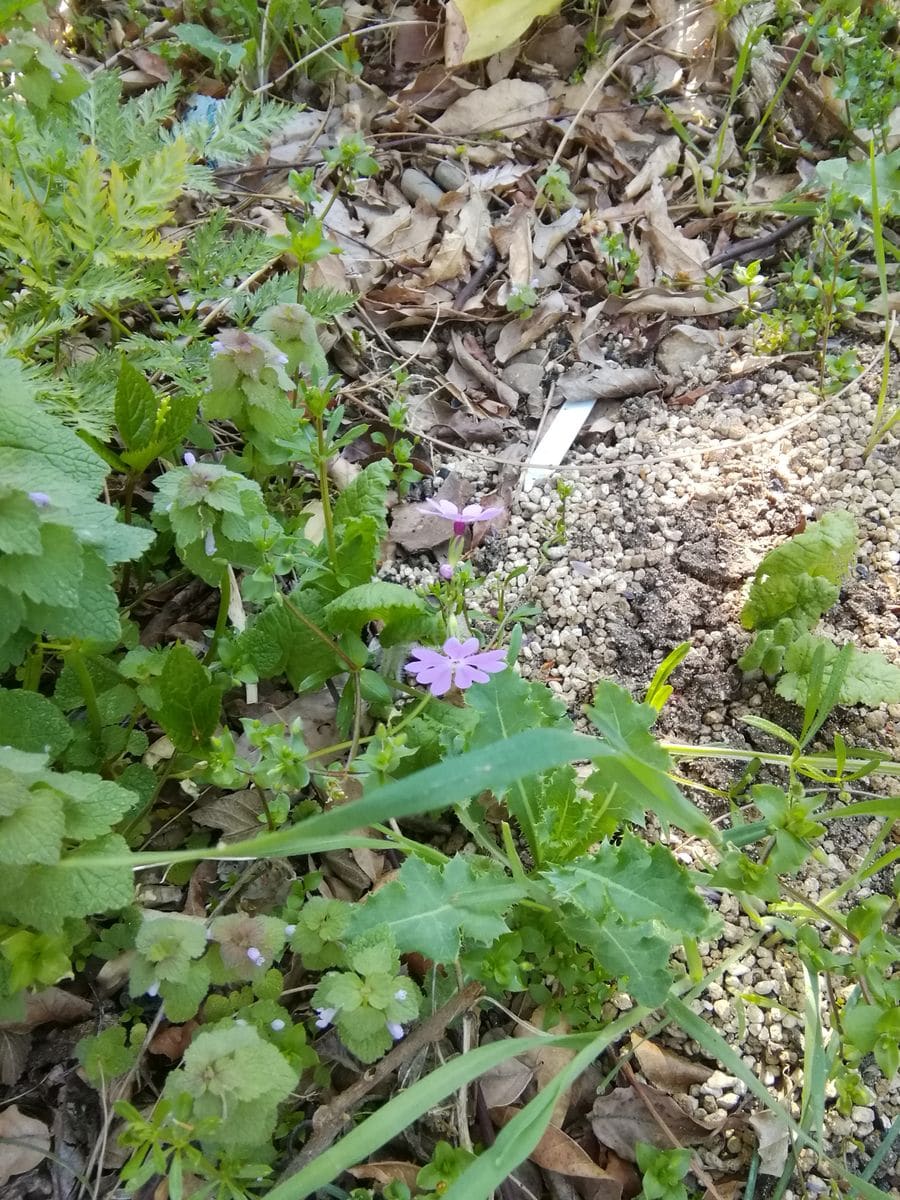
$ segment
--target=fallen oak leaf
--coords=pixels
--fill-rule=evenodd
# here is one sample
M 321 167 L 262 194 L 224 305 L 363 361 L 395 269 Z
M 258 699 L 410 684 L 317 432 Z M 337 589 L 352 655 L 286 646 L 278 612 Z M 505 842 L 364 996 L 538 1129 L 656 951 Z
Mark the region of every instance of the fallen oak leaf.
M 575 1141 L 555 1125 L 549 1123 L 538 1143 L 528 1157 L 539 1167 L 571 1177 L 610 1181 L 610 1196 L 618 1198 L 621 1194 L 621 1184 L 596 1163 Z M 491 1108 L 490 1115 L 496 1125 L 504 1126 L 522 1111 L 519 1107 L 510 1105 Z

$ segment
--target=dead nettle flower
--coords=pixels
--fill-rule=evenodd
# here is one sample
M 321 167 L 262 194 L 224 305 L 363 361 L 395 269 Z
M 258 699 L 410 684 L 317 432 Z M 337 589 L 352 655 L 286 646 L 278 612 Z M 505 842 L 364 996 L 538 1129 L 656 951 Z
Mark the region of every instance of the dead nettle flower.
M 263 371 L 269 366 L 277 372 L 288 362 L 287 356 L 267 338 L 239 329 L 223 330 L 211 344 L 214 372 L 223 376 L 222 380 L 212 382 L 234 383 L 238 376 L 246 376 L 258 381 Z
M 48 507 L 52 502 L 48 494 L 40 491 L 30 491 L 27 496 L 35 506 L 42 509 Z
M 275 1032 L 279 1032 L 285 1029 L 285 1020 L 277 1018 L 270 1022 L 270 1028 Z
M 253 979 L 260 967 L 275 960 L 283 947 L 283 924 L 274 918 L 237 913 L 213 919 L 211 925 L 213 940 L 217 943 L 223 964 L 236 978 Z
M 465 533 L 467 527 L 474 524 L 493 520 L 505 513 L 505 508 L 501 505 L 484 507 L 478 503 L 468 504 L 461 509 L 454 503 L 446 499 L 432 498 L 420 506 L 420 511 L 428 515 L 437 516 L 452 522 L 454 535 L 461 536 Z
M 207 556 L 211 557 L 215 554 L 217 547 L 213 528 L 209 528 L 205 534 L 204 543 L 204 549 Z
M 398 1041 L 402 1039 L 404 1035 L 404 1031 L 402 1025 L 397 1022 L 387 1021 L 386 1026 L 389 1033 L 394 1041 Z
M 192 469 L 196 464 L 197 460 L 195 455 L 191 452 L 188 451 L 184 453 L 183 458 L 184 465 Z
M 333 1007 L 321 1007 L 314 1010 L 317 1014 L 317 1018 L 315 1022 L 316 1028 L 324 1030 L 332 1023 L 337 1015 L 339 1010 Z
M 475 683 L 487 683 L 489 675 L 503 671 L 507 666 L 505 650 L 500 649 L 480 651 L 477 639 L 473 637 L 461 643 L 456 637 L 445 640 L 441 651 L 423 647 L 414 647 L 406 670 L 413 675 L 418 683 L 427 686 L 435 697 L 444 695 L 453 684 L 463 690 Z

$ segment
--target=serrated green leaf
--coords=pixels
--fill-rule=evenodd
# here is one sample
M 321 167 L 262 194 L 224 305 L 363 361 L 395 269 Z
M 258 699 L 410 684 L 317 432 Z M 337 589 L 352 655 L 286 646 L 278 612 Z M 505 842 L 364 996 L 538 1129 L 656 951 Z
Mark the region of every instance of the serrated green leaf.
M 125 1028 L 116 1023 L 99 1034 L 80 1039 L 75 1048 L 76 1054 L 89 1081 L 98 1088 L 106 1086 L 115 1079 L 125 1075 L 137 1061 L 140 1051 L 140 1045 L 127 1045 L 126 1040 L 127 1036 Z
M 405 861 L 396 880 L 384 886 L 370 896 L 366 903 L 353 908 L 349 932 L 352 937 L 381 925 L 389 929 L 399 950 L 403 952 L 419 952 L 439 963 L 450 963 L 459 956 L 461 938 L 487 946 L 509 929 L 501 915 L 525 894 L 522 888 L 510 880 L 498 869 L 477 870 L 466 856 L 458 854 L 441 868 L 413 856 Z
M 0 817 L 0 863 L 18 866 L 29 864 L 53 864 L 59 860 L 65 823 L 61 798 L 51 789 L 37 785 L 30 788 L 20 787 L 17 792 L 20 803 L 6 815 Z M 3 779 L 4 771 L 0 776 L 0 786 L 9 787 L 9 781 Z
M 838 510 L 829 513 L 768 553 L 756 571 L 741 617 L 744 627 L 750 629 L 771 627 L 786 616 L 803 628 L 809 628 L 837 599 L 839 585 L 855 556 L 858 543 L 858 531 L 855 519 L 848 511 Z
M 296 1084 L 298 1073 L 275 1047 L 264 1040 L 253 1025 L 232 1025 L 199 1033 L 185 1052 L 182 1068 L 169 1073 L 163 1095 L 172 1100 L 185 1093 L 191 1097 L 191 1110 L 195 1119 L 220 1118 L 216 1132 L 205 1139 L 207 1143 L 239 1152 L 263 1143 L 274 1129 L 278 1104 L 288 1096 Z
M 10 491 L 5 494 L 0 493 L 0 551 L 8 553 L 26 555 L 40 553 L 39 534 L 40 521 L 36 506 L 24 492 Z
M 261 678 L 270 678 L 284 673 L 297 692 L 312 691 L 341 670 L 344 664 L 338 655 L 296 614 L 300 613 L 320 629 L 324 627 L 326 601 L 315 588 L 299 587 L 288 596 L 289 606 L 282 603 L 272 603 L 252 622 L 238 640 L 238 645 L 247 655 Z
M 603 681 L 597 688 L 593 705 L 585 710 L 603 736 L 606 752 L 595 759 L 597 770 L 588 782 L 596 790 L 601 790 L 617 804 L 627 806 L 630 820 L 643 825 L 643 811 L 654 812 L 661 820 L 699 836 L 715 839 L 715 831 L 706 817 L 680 791 L 668 775 L 671 763 L 668 756 L 649 731 L 658 716 L 652 706 L 637 704 L 624 689 L 608 681 Z
M 331 602 L 324 611 L 328 628 L 338 633 L 350 631 L 359 632 L 368 621 L 376 620 L 383 621 L 387 626 L 400 622 L 407 622 L 412 618 L 430 616 L 430 610 L 424 599 L 408 588 L 386 581 L 378 580 L 350 589 Z
M 851 650 L 846 672 L 840 688 L 838 703 L 845 705 L 864 705 L 870 708 L 900 701 L 900 667 L 891 663 L 878 651 L 862 651 L 853 646 Z M 832 667 L 841 649 L 828 639 L 805 633 L 789 646 L 784 656 L 784 672 L 775 688 L 779 695 L 798 704 L 806 704 L 809 679 L 814 655 L 820 647 L 824 654 L 824 684 L 826 684 Z
M 132 873 L 128 866 L 106 865 L 80 865 L 80 859 L 110 857 L 123 861 L 129 850 L 126 841 L 117 835 L 109 835 L 81 845 L 54 865 L 10 866 L 0 873 L 0 911 L 25 925 L 49 932 L 60 932 L 66 919 L 114 911 L 126 907 L 133 901 L 134 889 Z
M 47 754 L 51 761 L 55 760 L 72 740 L 73 730 L 57 705 L 39 693 L 23 690 L 0 689 L 0 745 L 11 746 L 22 751 Z
M 358 517 L 369 516 L 377 521 L 383 537 L 387 529 L 387 495 L 393 476 L 392 464 L 387 459 L 382 459 L 364 468 L 338 496 L 334 505 L 333 516 L 336 533 L 340 531 L 345 524 Z
M 692 884 L 686 870 L 678 864 L 671 852 L 658 842 L 650 846 L 626 831 L 618 845 L 606 841 L 589 857 L 544 873 L 558 898 L 574 903 L 588 915 L 599 920 L 612 913 L 627 922 L 636 923 L 656 921 L 679 937 L 687 935 L 698 937 L 709 927 L 710 911 Z
M 168 651 L 165 664 L 159 678 L 160 705 L 154 708 L 152 714 L 179 750 L 189 750 L 206 745 L 218 725 L 221 705 L 221 685 L 184 644 L 178 643 Z
M 563 928 L 575 941 L 591 951 L 608 974 L 622 981 L 623 987 L 640 1003 L 654 1008 L 665 1001 L 672 983 L 672 977 L 668 969 L 670 943 L 649 923 L 626 923 L 612 913 L 599 922 L 585 916 L 571 916 L 563 920 Z

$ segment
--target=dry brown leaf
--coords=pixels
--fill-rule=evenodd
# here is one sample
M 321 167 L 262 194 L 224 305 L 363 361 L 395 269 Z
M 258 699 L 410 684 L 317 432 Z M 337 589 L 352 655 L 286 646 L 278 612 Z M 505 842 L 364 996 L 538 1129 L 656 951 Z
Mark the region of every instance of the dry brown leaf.
M 11 1177 L 31 1170 L 43 1161 L 50 1149 L 50 1129 L 45 1123 L 21 1113 L 16 1105 L 11 1105 L 0 1112 L 0 1139 L 14 1139 L 17 1144 L 7 1141 L 0 1141 L 0 1185 L 7 1183 Z
M 642 1190 L 642 1179 L 634 1164 L 622 1158 L 610 1149 L 607 1153 L 605 1166 L 607 1174 L 619 1181 L 622 1191 L 623 1200 L 633 1200 Z
M 10 1086 L 16 1083 L 25 1069 L 31 1044 L 31 1036 L 26 1032 L 0 1027 L 0 1081 L 3 1085 Z
M 445 234 L 422 277 L 424 284 L 431 284 L 459 278 L 468 270 L 469 264 L 464 235 L 458 231 L 452 231 Z
M 449 523 L 442 518 L 424 513 L 418 503 L 397 504 L 391 513 L 390 539 L 410 553 L 420 553 L 425 550 L 431 550 L 448 543 L 451 532 Z M 452 473 L 435 494 L 435 498 L 448 500 L 460 507 L 469 501 L 471 494 L 471 485 Z
M 540 262 L 546 262 L 552 253 L 579 224 L 583 215 L 579 208 L 573 206 L 550 223 L 538 223 L 534 229 L 533 240 L 533 249 L 535 258 Z
M 565 1068 L 575 1055 L 575 1051 L 565 1047 L 548 1045 L 523 1053 L 521 1057 L 533 1069 L 537 1091 L 542 1090 Z M 554 1106 L 551 1116 L 551 1123 L 561 1128 L 565 1122 L 572 1089 L 570 1085 L 561 1093 Z M 532 1015 L 531 1023 L 539 1028 L 543 1028 L 544 1007 L 538 1007 Z M 555 1034 L 569 1033 L 569 1025 L 561 1021 L 546 1031 Z M 516 1027 L 516 1036 L 531 1036 L 531 1030 L 521 1025 Z
M 603 310 L 606 316 L 629 315 L 665 314 L 682 318 L 716 315 L 740 309 L 746 301 L 746 289 L 736 289 L 732 292 L 710 297 L 705 289 L 697 288 L 679 291 L 661 287 L 651 287 L 632 293 L 626 298 L 611 296 L 603 304 Z
M 495 355 L 498 362 L 504 364 L 517 354 L 531 346 L 560 321 L 567 310 L 566 303 L 561 294 L 554 292 L 544 297 L 531 316 L 525 320 L 515 320 L 510 322 L 502 329 L 495 346 Z
M 459 365 L 479 382 L 491 390 L 496 396 L 499 402 L 508 410 L 515 410 L 519 401 L 519 396 L 515 389 L 502 381 L 489 366 L 483 353 L 471 335 L 461 335 L 454 331 L 451 335 L 451 345 L 454 356 Z
M 514 1103 L 534 1077 L 533 1069 L 519 1058 L 512 1058 L 496 1065 L 480 1077 L 479 1084 L 486 1105 L 489 1109 L 500 1108 Z
M 544 88 L 539 84 L 517 79 L 506 79 L 486 89 L 475 89 L 452 104 L 433 124 L 443 134 L 463 136 L 500 131 L 513 138 L 525 135 L 536 121 L 549 117 L 551 110 L 550 100 Z
M 555 1125 L 551 1124 L 546 1128 L 537 1145 L 528 1156 L 536 1165 L 569 1177 L 609 1180 L 612 1186 L 610 1196 L 621 1196 L 621 1185 L 613 1179 L 571 1138 Z M 491 1108 L 491 1118 L 498 1126 L 504 1126 L 523 1110 L 513 1105 Z
M 716 1180 L 715 1185 L 707 1188 L 701 1200 L 741 1200 L 747 1181 L 736 1178 L 721 1180 Z
M 439 224 L 439 217 L 432 212 L 429 206 L 418 203 L 415 208 L 405 205 L 388 214 L 375 218 L 370 225 L 367 240 L 369 245 L 396 265 L 413 265 L 423 263 Z
M 473 192 L 463 205 L 458 214 L 458 232 L 462 235 L 466 251 L 474 263 L 480 263 L 490 246 L 491 219 L 486 196 L 480 192 Z
M 643 1099 L 631 1087 L 621 1087 L 596 1099 L 591 1114 L 591 1125 L 597 1139 L 622 1157 L 636 1162 L 635 1145 L 639 1140 L 663 1149 L 669 1149 L 673 1144 Z M 677 1103 L 664 1093 L 652 1087 L 642 1087 L 641 1092 L 652 1104 L 655 1112 L 681 1146 L 697 1144 L 713 1136 L 722 1125 L 712 1128 L 700 1123 L 686 1113 Z
M 783 1171 L 790 1148 L 790 1139 L 788 1126 L 778 1115 L 767 1110 L 750 1115 L 749 1123 L 757 1134 L 758 1140 L 758 1149 L 761 1173 L 779 1177 Z
M 32 1028 L 50 1022 L 66 1025 L 85 1019 L 93 1012 L 92 1005 L 84 999 L 57 987 L 49 987 L 26 997 L 25 1008 L 25 1020 L 20 1028 Z
M 644 210 L 645 222 L 641 239 L 651 252 L 658 272 L 674 280 L 689 281 L 702 281 L 707 273 L 703 265 L 710 254 L 703 240 L 686 238 L 675 225 L 669 216 L 666 198 L 661 185 L 657 179 L 644 197 Z
M 622 367 L 609 364 L 593 367 L 577 364 L 561 375 L 557 384 L 557 392 L 566 400 L 616 400 L 647 393 L 659 389 L 659 381 L 654 371 L 647 368 Z
M 394 1182 L 402 1182 L 413 1191 L 416 1186 L 416 1181 L 420 1168 L 416 1164 L 398 1160 L 383 1160 L 383 1161 L 364 1163 L 347 1169 L 347 1173 L 357 1179 L 373 1182 L 382 1188 Z
M 149 1052 L 163 1056 L 174 1062 L 179 1061 L 192 1039 L 194 1032 L 199 1026 L 199 1022 L 192 1019 L 184 1024 L 167 1026 L 156 1034 L 149 1045 Z
M 632 1032 L 631 1039 L 637 1061 L 643 1074 L 651 1084 L 670 1094 L 686 1092 L 691 1085 L 705 1082 L 713 1072 L 712 1068 L 688 1060 L 658 1045 L 652 1041 L 641 1037 L 638 1033 Z
M 664 176 L 669 168 L 678 163 L 681 155 L 681 140 L 676 136 L 665 139 L 652 151 L 641 169 L 628 184 L 624 190 L 625 197 L 630 200 L 637 198 L 653 184 Z
M 225 841 L 242 840 L 260 831 L 263 826 L 265 814 L 260 793 L 255 790 L 248 789 L 227 794 L 216 800 L 192 811 L 191 816 L 196 823 L 209 828 L 220 830 Z

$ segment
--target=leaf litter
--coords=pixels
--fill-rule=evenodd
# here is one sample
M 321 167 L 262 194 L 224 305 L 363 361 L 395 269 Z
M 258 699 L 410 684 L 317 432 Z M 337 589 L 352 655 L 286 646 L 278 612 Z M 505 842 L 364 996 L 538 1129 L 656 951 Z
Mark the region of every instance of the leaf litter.
M 577 83 L 562 77 L 553 58 L 567 43 L 580 62 L 583 24 L 556 24 L 552 37 L 527 31 L 531 21 L 557 7 L 546 0 L 497 5 L 487 22 L 475 0 L 447 5 L 443 64 L 434 68 L 439 20 L 417 34 L 400 30 L 366 114 L 348 89 L 342 104 L 301 114 L 290 135 L 272 145 L 266 167 L 285 167 L 301 154 L 315 163 L 339 135 L 338 117 L 358 120 L 372 135 L 394 135 L 398 142 L 379 181 L 368 180 L 357 197 L 335 200 L 324 223 L 343 253 L 313 266 L 313 283 L 356 290 L 359 311 L 347 318 L 346 333 L 375 339 L 366 353 L 339 347 L 351 359 L 357 357 L 364 395 L 367 368 L 385 363 L 376 338 L 391 329 L 409 336 L 413 366 L 427 354 L 418 332 L 438 322 L 437 355 L 444 384 L 422 401 L 420 434 L 470 447 L 485 440 L 500 449 L 516 438 L 531 445 L 533 410 L 503 372 L 535 347 L 546 347 L 556 374 L 554 403 L 582 407 L 553 460 L 559 463 L 595 415 L 615 424 L 598 405 L 673 389 L 687 368 L 738 341 L 742 334 L 713 320 L 744 311 L 745 292 L 706 264 L 735 238 L 740 220 L 704 227 L 707 214 L 690 205 L 696 175 L 708 182 L 723 167 L 723 197 L 782 199 L 797 184 L 793 173 L 743 179 L 734 132 L 735 115 L 689 89 L 727 75 L 727 45 L 747 39 L 749 17 L 738 13 L 727 32 L 711 4 L 685 17 L 673 3 L 611 4 L 605 15 L 611 60 L 628 48 L 630 61 L 617 78 L 603 64 L 589 63 Z M 595 1100 L 589 1119 L 598 1144 L 631 1163 L 638 1140 L 662 1147 L 705 1144 L 721 1129 L 697 1121 L 673 1099 L 705 1081 L 710 1070 L 639 1037 L 634 1047 L 653 1111 L 635 1089 L 618 1087 Z M 536 1051 L 485 1076 L 480 1086 L 499 1127 L 520 1111 L 514 1104 L 528 1088 L 548 1083 L 573 1056 L 567 1051 Z M 566 1132 L 568 1093 L 564 1093 L 531 1159 L 549 1172 L 606 1182 L 611 1190 L 591 1194 L 618 1200 L 623 1187 Z M 0 1145 L 0 1182 L 41 1163 L 49 1147 L 49 1128 L 11 1105 L 0 1113 L 0 1136 L 30 1139 L 33 1149 Z M 194 807 L 191 820 L 231 838 L 243 837 L 265 817 L 257 797 L 247 790 Z M 400 500 L 391 511 L 390 543 L 409 554 L 437 551 L 447 542 L 447 525 L 422 514 L 414 502 Z M 3 1023 L 0 1036 L 22 1037 L 39 1024 L 76 1022 L 92 1011 L 88 1000 L 55 988 L 38 994 L 21 1023 Z M 610 363 L 599 348 L 621 322 L 649 319 L 662 323 L 657 354 Z M 749 102 L 758 118 L 776 98 L 787 62 L 782 52 L 764 38 L 750 65 Z M 535 212 L 538 178 L 555 154 L 566 165 L 576 200 L 549 216 Z M 781 1174 L 788 1150 L 786 1131 L 767 1113 L 751 1115 L 764 1174 Z M 597 242 L 619 233 L 637 259 L 632 285 L 600 294 L 613 276 Z M 789 88 L 780 111 L 796 142 L 825 140 L 810 124 L 809 94 Z M 168 79 L 168 63 L 150 50 L 136 46 L 125 55 L 135 66 L 128 85 L 151 89 Z M 415 1184 L 415 1164 L 385 1158 L 350 1169 L 355 1179 Z M 284 232 L 283 199 L 266 185 L 268 196 L 249 217 L 272 232 Z M 633 104 L 632 95 L 668 98 L 670 112 L 707 151 L 697 157 L 658 107 Z M 171 1023 L 150 1047 L 176 1060 L 194 1030 Z M 359 849 L 352 888 L 383 882 L 383 861 Z M 533 312 L 520 320 L 508 311 L 509 296 L 538 278 L 540 286 Z M 27 1043 L 1 1057 L 4 1083 L 14 1083 L 26 1065 Z M 467 482 L 451 474 L 435 495 L 462 504 L 472 493 Z M 410 200 L 400 174 L 412 169 L 435 188 Z M 486 71 L 507 72 L 485 87 L 482 73 L 464 66 L 493 52 Z M 720 153 L 706 132 L 711 117 L 728 122 Z M 438 182 L 434 163 L 463 170 L 453 186 Z M 630 55 L 634 33 L 653 40 L 643 54 Z M 344 888 L 337 869 L 322 889 L 327 896 Z M 838 131 L 844 127 L 840 106 L 827 96 Z M 323 717 L 322 746 L 337 739 Z M 511 33 L 525 37 L 520 46 L 505 47 Z M 433 382 L 423 373 L 418 380 L 424 394 Z

